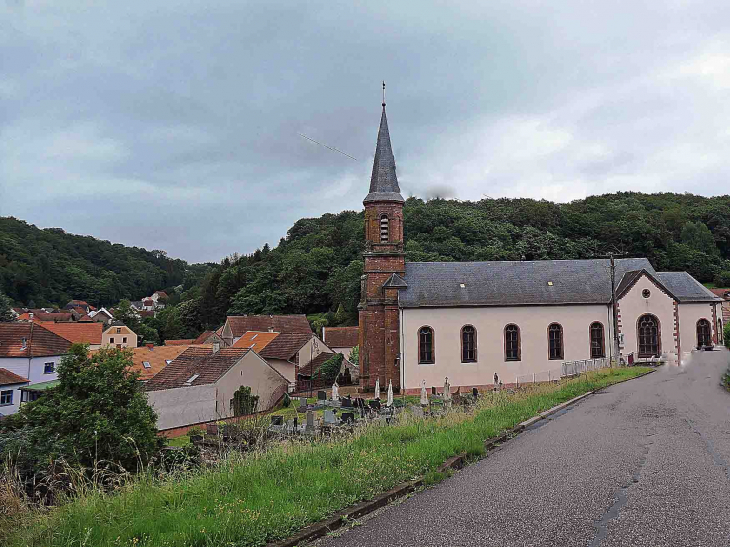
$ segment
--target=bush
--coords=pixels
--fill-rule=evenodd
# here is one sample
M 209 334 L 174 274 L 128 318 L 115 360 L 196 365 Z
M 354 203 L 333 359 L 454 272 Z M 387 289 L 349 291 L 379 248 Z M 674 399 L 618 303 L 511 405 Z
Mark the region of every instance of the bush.
M 252 395 L 250 386 L 242 386 L 234 393 L 233 402 L 234 416 L 243 416 L 253 414 L 256 412 L 259 400 L 259 396 Z
M 325 385 L 329 385 L 334 383 L 339 373 L 344 357 L 341 353 L 337 353 L 322 364 L 312 378 L 318 379 L 321 377 Z
M 118 465 L 128 470 L 144 465 L 155 456 L 164 443 L 164 439 L 157 436 L 156 415 L 141 390 L 137 375 L 127 369 L 132 363 L 130 350 L 103 349 L 90 358 L 86 345 L 73 344 L 68 355 L 63 358 L 58 368 L 59 385 L 45 392 L 38 400 L 23 405 L 17 414 L 3 421 L 0 427 L 0 458 L 10 458 L 25 476 L 41 473 L 52 463 L 60 460 L 86 468 L 96 468 L 101 461 L 106 465 Z
M 729 350 L 730 348 L 730 322 L 724 326 L 723 333 L 723 338 L 724 344 Z
M 282 403 L 282 405 L 284 408 L 288 408 L 290 406 L 291 402 L 290 395 L 289 397 L 288 393 L 285 393 L 284 396 Z
M 719 272 L 715 277 L 714 280 L 715 287 L 722 288 L 730 287 L 730 270 L 729 270 Z

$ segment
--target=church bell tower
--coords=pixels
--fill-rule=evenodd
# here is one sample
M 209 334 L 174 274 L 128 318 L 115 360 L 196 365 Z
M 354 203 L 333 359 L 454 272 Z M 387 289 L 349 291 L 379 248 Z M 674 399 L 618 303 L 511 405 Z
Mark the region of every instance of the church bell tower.
M 359 359 L 361 391 L 372 391 L 378 378 L 381 389 L 385 389 L 391 380 L 395 389 L 400 388 L 400 331 L 398 307 L 398 290 L 404 288 L 405 262 L 403 228 L 403 211 L 404 201 L 399 188 L 387 121 L 384 99 L 369 191 L 363 202 L 365 209 L 365 234 L 364 271 L 361 281 L 361 301 L 359 307 Z

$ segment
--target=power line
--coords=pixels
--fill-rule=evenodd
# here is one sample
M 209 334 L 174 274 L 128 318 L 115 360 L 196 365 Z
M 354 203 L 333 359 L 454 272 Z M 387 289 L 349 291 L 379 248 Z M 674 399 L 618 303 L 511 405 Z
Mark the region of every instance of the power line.
M 300 136 L 306 139 L 319 145 L 342 154 L 354 160 L 359 161 L 354 157 L 338 149 L 319 142 L 301 133 L 298 133 Z

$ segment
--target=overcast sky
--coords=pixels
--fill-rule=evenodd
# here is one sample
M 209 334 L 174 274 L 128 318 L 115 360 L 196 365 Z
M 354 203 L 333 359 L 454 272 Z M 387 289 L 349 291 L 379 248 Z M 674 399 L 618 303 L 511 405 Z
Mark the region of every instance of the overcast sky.
M 381 106 L 381 79 L 386 81 L 389 125 L 403 194 L 424 197 L 437 194 L 464 199 L 507 196 L 565 201 L 618 190 L 694 192 L 705 195 L 728 194 L 730 143 L 730 4 L 727 0 L 463 2 L 342 2 L 150 1 L 0 0 L 0 216 L 14 216 L 38 225 L 154 249 L 191 261 L 216 261 L 233 252 L 248 253 L 268 242 L 274 246 L 298 218 L 361 208 L 368 187 Z M 356 161 L 301 138 L 299 132 L 352 155 Z

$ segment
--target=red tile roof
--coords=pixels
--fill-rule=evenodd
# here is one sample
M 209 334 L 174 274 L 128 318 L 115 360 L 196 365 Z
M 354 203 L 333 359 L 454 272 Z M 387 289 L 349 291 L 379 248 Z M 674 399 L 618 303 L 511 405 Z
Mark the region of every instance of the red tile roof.
M 288 360 L 294 356 L 314 335 L 310 332 L 309 334 L 302 333 L 298 334 L 284 333 L 280 333 L 258 353 L 265 359 L 270 358 L 277 359 Z
M 716 295 L 726 300 L 730 300 L 730 288 L 715 288 L 709 290 L 714 293 Z
M 155 294 L 157 294 L 159 297 L 164 298 L 168 298 L 168 296 L 166 292 L 164 291 L 155 291 L 154 295 Z
M 164 345 L 167 346 L 185 346 L 192 345 L 194 341 L 194 339 L 176 339 L 171 340 L 166 340 Z
M 146 300 L 145 298 L 142 302 L 144 306 L 152 306 L 154 305 L 154 301 L 152 299 L 148 298 Z
M 202 333 L 194 340 L 193 344 L 202 344 L 207 342 L 209 338 L 213 337 L 217 334 L 213 331 L 206 331 Z M 218 339 L 221 336 L 217 336 Z
M 28 383 L 29 380 L 10 371 L 4 368 L 0 368 L 0 385 L 5 385 L 23 383 Z
M 339 347 L 354 347 L 358 345 L 359 341 L 359 327 L 356 326 L 352 327 L 323 327 L 323 340 L 330 348 Z
M 243 358 L 250 350 L 246 348 L 224 348 L 213 354 L 212 348 L 190 347 L 175 359 L 145 384 L 145 390 L 152 391 L 210 384 L 214 383 L 223 376 L 226 372 Z M 192 382 L 188 382 L 194 375 L 198 375 Z
M 249 331 L 242 336 L 232 347 L 237 348 L 250 348 L 260 354 L 262 349 L 263 349 L 277 337 L 280 333 Z
M 68 352 L 71 342 L 43 327 L 41 323 L 0 323 L 0 357 L 34 357 L 64 355 Z M 24 349 L 22 339 L 26 339 L 26 346 Z
M 304 314 L 300 315 L 259 315 L 237 316 L 228 316 L 227 321 L 230 327 L 234 337 L 241 337 L 245 332 L 252 331 L 256 331 L 263 332 L 270 331 L 282 333 L 303 333 L 312 334 L 311 328 Z
M 85 343 L 93 345 L 97 345 L 101 344 L 102 338 L 103 324 L 99 322 L 92 322 L 90 319 L 89 322 L 77 322 L 65 323 L 43 322 L 43 327 L 73 343 Z

